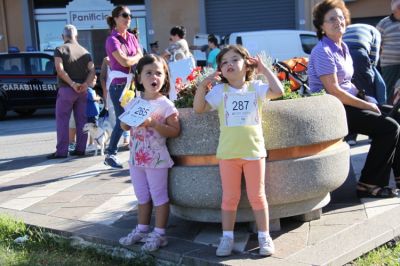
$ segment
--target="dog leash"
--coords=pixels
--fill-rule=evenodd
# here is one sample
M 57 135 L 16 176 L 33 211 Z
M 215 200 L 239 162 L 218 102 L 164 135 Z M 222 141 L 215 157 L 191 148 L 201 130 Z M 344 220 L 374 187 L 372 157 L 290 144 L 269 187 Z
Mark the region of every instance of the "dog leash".
M 98 145 L 102 145 L 101 144 L 99 141 L 100 138 L 104 136 L 105 132 L 104 130 L 103 132 L 99 137 L 95 138 L 94 139 Z

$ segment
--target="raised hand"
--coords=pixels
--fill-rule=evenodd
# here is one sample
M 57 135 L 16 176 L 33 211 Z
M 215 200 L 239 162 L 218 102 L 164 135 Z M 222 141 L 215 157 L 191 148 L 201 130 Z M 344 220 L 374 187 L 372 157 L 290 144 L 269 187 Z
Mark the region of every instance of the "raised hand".
M 222 73 L 218 71 L 216 71 L 209 75 L 199 84 L 199 88 L 203 88 L 207 90 L 208 91 L 213 85 L 214 84 L 221 81 L 221 75 Z

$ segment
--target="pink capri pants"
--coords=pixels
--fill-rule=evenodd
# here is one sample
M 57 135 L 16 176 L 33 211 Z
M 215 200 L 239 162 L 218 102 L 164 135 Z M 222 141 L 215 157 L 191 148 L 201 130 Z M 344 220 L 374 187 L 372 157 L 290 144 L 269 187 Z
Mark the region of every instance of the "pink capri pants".
M 247 195 L 250 203 L 253 210 L 261 210 L 267 208 L 267 203 L 265 191 L 265 158 L 257 160 L 231 159 L 219 161 L 221 180 L 223 193 L 221 210 L 230 211 L 236 211 L 241 195 L 241 187 L 242 173 L 244 173 L 246 184 Z
M 137 167 L 130 165 L 130 175 L 136 196 L 138 200 L 139 204 L 146 204 L 152 200 L 154 206 L 160 206 L 168 202 L 169 202 L 168 193 L 168 168 L 147 168 Z

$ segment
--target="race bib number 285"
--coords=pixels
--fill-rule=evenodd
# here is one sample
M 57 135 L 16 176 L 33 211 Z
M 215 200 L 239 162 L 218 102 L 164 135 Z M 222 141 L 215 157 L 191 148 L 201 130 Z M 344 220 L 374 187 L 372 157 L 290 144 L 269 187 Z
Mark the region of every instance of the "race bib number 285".
M 127 105 L 126 110 L 119 118 L 120 120 L 130 126 L 135 127 L 136 127 L 143 123 L 151 114 L 154 110 L 154 107 L 151 105 L 146 101 L 138 97 L 137 97 Z

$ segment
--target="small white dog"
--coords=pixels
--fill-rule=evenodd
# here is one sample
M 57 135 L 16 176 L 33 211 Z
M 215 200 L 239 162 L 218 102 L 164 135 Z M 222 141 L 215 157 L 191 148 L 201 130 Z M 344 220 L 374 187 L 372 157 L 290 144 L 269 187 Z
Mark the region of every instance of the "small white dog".
M 102 127 L 97 126 L 95 123 L 86 123 L 83 128 L 83 132 L 88 135 L 93 139 L 95 147 L 96 147 L 94 156 L 97 156 L 99 147 L 100 147 L 100 155 L 104 155 L 105 146 L 109 139 L 111 135 L 112 129 L 110 123 L 106 120 L 102 125 Z

